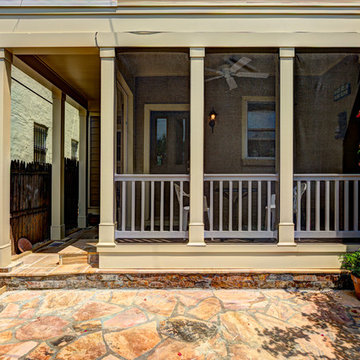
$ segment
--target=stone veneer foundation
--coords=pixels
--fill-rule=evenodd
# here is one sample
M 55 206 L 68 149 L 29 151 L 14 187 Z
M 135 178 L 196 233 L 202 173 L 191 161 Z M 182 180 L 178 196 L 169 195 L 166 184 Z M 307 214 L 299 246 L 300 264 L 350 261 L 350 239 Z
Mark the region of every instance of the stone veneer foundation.
M 63 274 L 40 276 L 19 276 L 7 274 L 0 275 L 0 288 L 5 285 L 8 290 L 25 289 L 33 290 L 40 289 L 83 289 L 87 288 L 114 289 L 143 289 L 148 288 L 157 289 L 172 288 L 176 289 L 197 288 L 208 289 L 286 289 L 290 288 L 299 289 L 346 289 L 351 288 L 351 282 L 348 274 L 344 273 L 249 273 L 237 272 L 219 273 L 203 272 L 192 273 L 180 272 L 176 273 L 172 272 L 131 272 L 103 271 L 96 269 L 98 273 Z

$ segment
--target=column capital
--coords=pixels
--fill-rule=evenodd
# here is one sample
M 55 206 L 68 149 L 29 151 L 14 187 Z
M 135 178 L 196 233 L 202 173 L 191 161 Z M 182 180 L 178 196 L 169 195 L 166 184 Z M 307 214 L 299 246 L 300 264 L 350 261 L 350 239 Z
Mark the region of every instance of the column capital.
M 282 58 L 294 58 L 295 56 L 295 48 L 280 48 L 279 51 L 279 57 Z
M 205 56 L 205 48 L 190 48 L 190 58 L 204 58 Z
M 87 110 L 85 108 L 81 107 L 77 110 L 79 111 L 79 116 L 86 116 L 87 114 Z
M 116 55 L 115 48 L 100 48 L 100 58 L 115 58 Z
M 65 102 L 66 96 L 60 89 L 59 89 L 54 87 L 52 90 L 52 98 L 55 99 L 64 100 Z
M 3 48 L 0 48 L 0 60 L 5 60 L 9 62 L 10 63 L 12 63 L 12 54 L 7 50 Z

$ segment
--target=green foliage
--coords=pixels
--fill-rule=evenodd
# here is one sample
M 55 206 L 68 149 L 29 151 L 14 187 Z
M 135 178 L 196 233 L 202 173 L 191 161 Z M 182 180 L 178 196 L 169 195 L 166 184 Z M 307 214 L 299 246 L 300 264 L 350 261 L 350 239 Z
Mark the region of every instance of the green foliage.
M 355 276 L 360 278 L 360 251 L 355 251 L 357 252 L 347 253 L 341 256 L 342 264 L 342 268 L 348 270 Z

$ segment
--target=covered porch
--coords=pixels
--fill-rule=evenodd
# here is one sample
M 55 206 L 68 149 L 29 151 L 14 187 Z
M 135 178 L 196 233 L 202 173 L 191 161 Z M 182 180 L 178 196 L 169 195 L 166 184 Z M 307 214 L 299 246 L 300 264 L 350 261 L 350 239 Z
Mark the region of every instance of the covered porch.
M 1 63 L 2 83 L 3 159 L 8 156 L 11 63 L 20 66 L 48 85 L 54 73 L 62 75 L 53 80 L 54 102 L 54 123 L 61 126 L 65 92 L 83 106 L 83 143 L 79 224 L 90 211 L 100 216 L 98 250 L 100 268 L 149 269 L 179 269 L 216 268 L 284 270 L 295 269 L 339 269 L 339 255 L 356 248 L 359 235 L 359 168 L 357 154 L 359 139 L 358 111 L 360 105 L 356 80 L 359 74 L 358 51 L 332 50 L 309 51 L 295 48 L 271 48 L 267 49 L 178 47 L 172 48 L 139 46 L 131 48 L 115 46 L 79 50 L 69 49 L 41 49 L 36 56 L 33 49 L 3 49 Z M 53 177 L 52 240 L 63 239 L 62 127 L 57 130 L 54 143 L 60 156 L 55 162 Z M 4 211 L 2 218 L 1 264 L 6 267 L 11 261 L 8 233 L 8 213 Z M 1 187 L 4 204 L 8 198 L 8 170 L 4 161 Z M 96 140 L 94 123 L 99 126 L 97 147 Z M 41 58 L 47 66 L 40 66 L 34 59 Z M 90 60 L 82 71 L 82 60 Z M 81 96 L 81 90 L 87 89 L 86 96 Z M 85 77 L 73 76 L 77 72 Z

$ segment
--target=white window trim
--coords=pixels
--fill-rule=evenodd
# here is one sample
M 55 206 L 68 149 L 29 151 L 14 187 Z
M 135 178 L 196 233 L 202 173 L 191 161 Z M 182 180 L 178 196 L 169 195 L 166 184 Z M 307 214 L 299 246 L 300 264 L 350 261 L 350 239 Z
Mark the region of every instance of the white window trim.
M 272 101 L 276 104 L 276 97 L 254 96 L 243 96 L 242 99 L 242 159 L 244 165 L 256 165 L 260 166 L 267 165 L 271 165 L 271 166 L 275 164 L 275 157 L 248 157 L 248 147 L 247 126 L 248 122 L 247 115 L 247 103 L 251 101 L 263 102 L 267 102 Z M 275 130 L 276 132 L 276 125 Z

